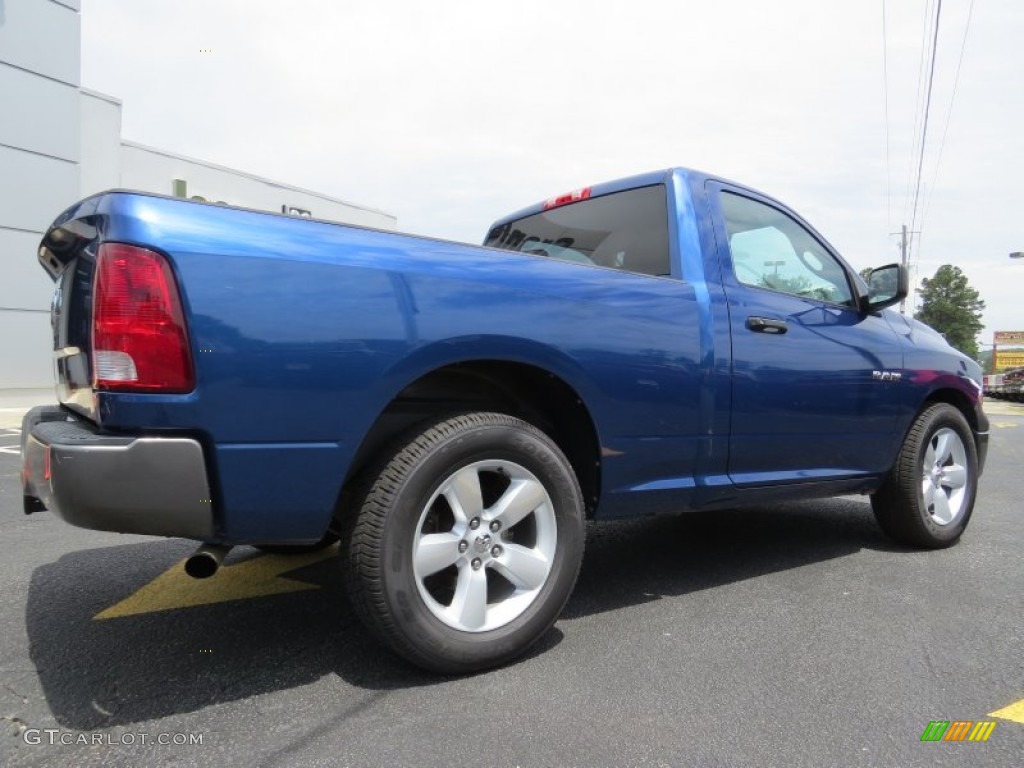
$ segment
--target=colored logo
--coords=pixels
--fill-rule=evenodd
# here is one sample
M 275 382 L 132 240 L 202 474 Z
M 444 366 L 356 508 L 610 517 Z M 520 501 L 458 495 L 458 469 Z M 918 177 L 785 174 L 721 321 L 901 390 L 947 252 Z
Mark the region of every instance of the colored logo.
M 983 742 L 988 740 L 996 725 L 996 721 L 930 721 L 920 738 L 921 742 L 948 741 L 972 741 Z

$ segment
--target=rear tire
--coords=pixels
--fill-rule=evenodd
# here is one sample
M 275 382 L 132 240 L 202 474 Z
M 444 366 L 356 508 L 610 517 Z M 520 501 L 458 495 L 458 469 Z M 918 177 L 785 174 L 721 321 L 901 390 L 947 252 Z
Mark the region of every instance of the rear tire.
M 938 402 L 926 408 L 919 416 L 907 434 L 896 463 L 883 487 L 871 497 L 873 510 L 881 529 L 896 542 L 913 546 L 932 549 L 950 546 L 958 541 L 970 519 L 975 501 L 978 475 L 976 448 L 971 430 L 962 413 L 953 406 Z
M 467 673 L 502 664 L 522 654 L 553 625 L 572 591 L 581 564 L 584 541 L 584 507 L 578 482 L 566 457 L 547 435 L 526 422 L 504 414 L 481 412 L 452 417 L 406 436 L 384 460 L 368 473 L 342 552 L 350 598 L 354 608 L 371 632 L 402 656 L 418 666 L 441 673 Z

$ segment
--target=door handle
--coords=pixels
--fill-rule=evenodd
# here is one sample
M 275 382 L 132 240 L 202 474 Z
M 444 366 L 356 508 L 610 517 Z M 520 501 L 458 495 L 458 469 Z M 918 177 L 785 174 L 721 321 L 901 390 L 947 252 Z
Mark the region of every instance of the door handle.
M 746 319 L 746 327 L 753 331 L 764 333 L 780 335 L 787 332 L 788 326 L 786 322 L 779 319 L 751 316 Z

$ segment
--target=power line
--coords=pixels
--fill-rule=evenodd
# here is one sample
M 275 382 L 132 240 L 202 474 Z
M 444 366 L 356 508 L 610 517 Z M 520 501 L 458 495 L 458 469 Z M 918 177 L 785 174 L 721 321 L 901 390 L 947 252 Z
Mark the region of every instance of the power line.
M 945 144 L 954 104 L 971 21 L 973 10 L 974 0 L 971 0 L 968 12 L 958 61 L 956 69 L 950 102 L 948 108 L 934 172 L 932 177 L 931 190 L 927 192 L 926 201 L 922 216 L 921 230 L 923 231 L 925 222 L 933 199 Z
M 889 100 L 887 65 L 887 33 L 885 0 L 881 0 L 882 12 L 883 59 L 884 99 L 886 138 L 887 201 L 887 221 L 888 229 L 892 229 L 892 211 L 891 176 L 890 143 Z
M 908 155 L 906 181 L 906 192 L 904 198 L 903 214 L 902 219 L 906 222 L 910 201 L 910 193 L 913 176 L 913 158 L 917 151 L 919 136 L 918 130 L 921 120 L 923 87 L 925 63 L 927 59 L 927 44 L 929 25 L 932 16 L 930 10 L 932 6 L 932 0 L 928 0 L 923 18 L 922 34 L 921 38 L 917 90 L 914 105 L 914 123 L 912 131 L 912 138 L 911 149 Z
M 917 179 L 915 187 L 913 210 L 911 218 L 911 232 L 913 232 L 916 219 L 919 198 L 928 123 L 937 50 L 937 43 L 942 3 L 942 0 L 937 0 L 931 56 L 923 121 L 922 127 L 920 148 L 918 164 Z

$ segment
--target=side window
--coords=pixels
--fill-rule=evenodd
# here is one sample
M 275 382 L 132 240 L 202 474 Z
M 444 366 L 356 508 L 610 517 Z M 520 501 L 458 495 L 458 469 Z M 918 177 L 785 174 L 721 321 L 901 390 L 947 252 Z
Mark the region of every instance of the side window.
M 721 192 L 720 201 L 725 220 L 736 279 L 748 285 L 834 303 L 852 304 L 852 294 L 845 271 L 842 266 L 803 226 L 781 211 L 737 194 Z
M 497 226 L 489 232 L 483 245 L 550 258 L 594 265 L 655 276 L 668 276 L 670 272 L 666 191 L 664 185 L 654 185 L 582 200 Z

